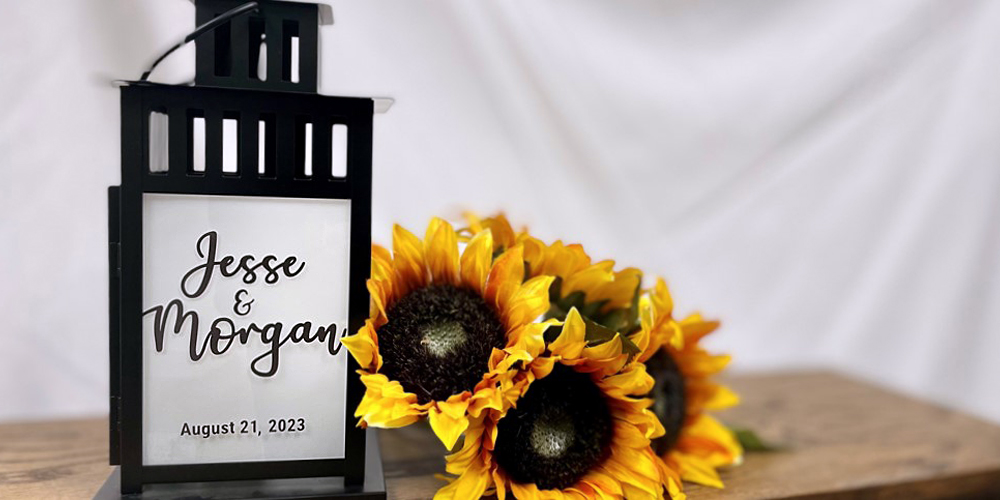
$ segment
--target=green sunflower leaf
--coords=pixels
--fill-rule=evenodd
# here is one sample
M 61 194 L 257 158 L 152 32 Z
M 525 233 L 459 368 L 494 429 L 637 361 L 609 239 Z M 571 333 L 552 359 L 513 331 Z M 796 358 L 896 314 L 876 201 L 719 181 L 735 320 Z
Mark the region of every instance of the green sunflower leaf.
M 624 352 L 630 355 L 630 360 L 635 356 L 641 352 L 641 349 L 628 337 L 622 335 L 623 351 Z
M 612 340 L 617 332 L 586 318 L 584 318 L 586 330 L 585 333 L 585 340 L 588 347 L 592 347 Z M 633 356 L 639 353 L 640 349 L 631 339 L 623 335 L 620 337 L 622 344 L 622 352 Z M 546 343 L 552 343 L 562 332 L 562 326 L 553 326 L 546 329 L 543 335 Z
M 601 344 L 608 341 L 612 340 L 617 332 L 587 318 L 584 318 L 586 327 L 585 338 L 588 344 L 592 346 Z
M 556 302 L 561 297 L 562 277 L 556 276 L 550 286 L 549 290 L 550 302 Z
M 585 332 L 585 338 L 589 346 L 599 345 L 612 340 L 618 332 L 595 322 L 585 318 L 586 331 Z M 626 336 L 620 335 L 624 352 L 632 356 L 640 352 L 639 348 Z
M 640 326 L 639 315 L 639 300 L 642 293 L 640 277 L 633 293 L 630 305 L 626 308 L 619 308 L 611 309 L 603 313 L 601 311 L 607 303 L 608 300 L 591 303 L 598 306 L 593 310 L 587 310 L 592 314 L 583 314 L 588 318 L 610 329 L 621 333 L 628 336 L 638 330 Z
M 594 302 L 586 303 L 581 291 L 581 297 L 582 307 L 577 307 L 581 314 L 581 315 L 587 318 L 594 318 L 598 316 L 602 308 L 609 301 L 605 300 Z
M 623 309 L 613 309 L 599 318 L 594 318 L 594 321 L 609 329 L 623 333 L 627 332 L 627 318 L 626 316 L 627 312 Z
M 550 309 L 545 315 L 545 319 L 553 319 L 564 320 L 569 311 L 575 307 L 584 316 L 589 318 L 588 314 L 593 314 L 593 310 L 599 310 L 602 304 L 590 305 L 586 304 L 584 291 L 575 291 L 565 296 L 561 295 L 562 282 L 561 278 L 557 277 L 550 286 L 549 292 L 550 296 Z
M 620 332 L 623 345 L 623 352 L 633 356 L 641 350 L 628 336 L 638 328 L 638 304 L 641 293 L 641 278 L 633 295 L 632 303 L 628 309 L 620 308 L 601 313 L 609 301 L 605 300 L 587 302 L 585 292 L 577 290 L 564 296 L 562 292 L 563 279 L 557 276 L 549 287 L 550 301 L 550 308 L 543 317 L 547 319 L 564 320 L 571 309 L 576 308 L 586 323 L 586 341 L 591 347 L 612 340 L 616 332 Z M 561 328 L 550 328 L 543 334 L 546 342 L 553 342 L 561 332 Z
M 730 428 L 745 451 L 750 452 L 766 452 L 781 451 L 783 448 L 763 440 L 752 430 L 744 428 Z

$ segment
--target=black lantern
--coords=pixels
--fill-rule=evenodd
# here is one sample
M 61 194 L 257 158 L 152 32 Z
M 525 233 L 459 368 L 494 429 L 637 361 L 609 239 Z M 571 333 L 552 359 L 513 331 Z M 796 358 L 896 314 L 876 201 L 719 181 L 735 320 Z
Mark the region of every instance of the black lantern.
M 386 498 L 376 435 L 354 426 L 353 411 L 365 391 L 355 372 L 358 367 L 338 341 L 364 324 L 370 300 L 365 284 L 370 268 L 372 116 L 379 102 L 371 98 L 317 95 L 318 27 L 331 19 L 324 5 L 281 1 L 195 0 L 198 29 L 185 41 L 197 40 L 195 85 L 161 85 L 142 80 L 121 85 L 121 185 L 109 188 L 110 336 L 111 374 L 110 421 L 110 464 L 121 466 L 101 491 L 107 495 L 130 494 L 160 498 L 201 497 Z

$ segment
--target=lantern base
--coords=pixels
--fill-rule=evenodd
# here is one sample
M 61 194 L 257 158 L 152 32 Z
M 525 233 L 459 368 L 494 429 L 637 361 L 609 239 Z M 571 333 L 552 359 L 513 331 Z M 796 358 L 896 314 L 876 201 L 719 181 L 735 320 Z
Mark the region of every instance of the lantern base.
M 386 492 L 382 461 L 376 430 L 368 429 L 367 436 L 365 475 L 364 485 L 345 486 L 343 477 L 302 478 L 296 479 L 277 479 L 188 483 L 154 484 L 145 485 L 142 493 L 126 495 L 120 493 L 120 470 L 117 466 L 93 499 L 98 500 L 226 500 L 247 499 L 316 500 L 323 499 L 386 500 Z

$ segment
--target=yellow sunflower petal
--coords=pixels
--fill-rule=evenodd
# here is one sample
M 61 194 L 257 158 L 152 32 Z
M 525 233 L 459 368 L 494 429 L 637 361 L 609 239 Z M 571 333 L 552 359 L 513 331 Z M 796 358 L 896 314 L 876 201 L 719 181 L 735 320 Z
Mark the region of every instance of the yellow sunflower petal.
M 627 268 L 613 274 L 613 279 L 607 282 L 602 284 L 595 289 L 587 292 L 588 301 L 592 302 L 597 301 L 607 301 L 605 308 L 627 308 L 631 306 L 634 296 L 642 281 L 642 272 L 636 268 Z
M 469 401 L 468 412 L 472 417 L 480 417 L 483 411 L 490 409 L 498 411 L 502 410 L 503 406 L 503 395 L 501 391 L 494 388 L 489 389 L 478 389 Z
M 612 443 L 612 455 L 614 460 L 628 468 L 630 477 L 637 476 L 654 481 L 659 481 L 660 475 L 655 460 L 648 448 L 633 448 Z
M 683 448 L 683 452 L 703 457 L 717 463 L 717 465 L 729 465 L 737 463 L 742 459 L 743 450 L 734 433 L 714 418 L 703 413 L 693 420 L 683 431 L 682 442 L 678 442 L 678 448 Z
M 584 269 L 570 273 L 564 280 L 563 285 L 563 293 L 566 294 L 576 291 L 583 291 L 594 290 L 611 281 L 614 277 L 612 270 L 614 265 L 614 261 L 604 261 L 592 265 Z
M 641 350 L 637 359 L 641 362 L 645 362 L 660 350 L 663 344 L 662 340 L 658 335 L 654 335 L 655 322 L 652 303 L 647 294 L 640 298 L 639 307 L 640 331 L 633 338 L 633 340 Z
M 382 374 L 361 373 L 361 379 L 366 387 L 366 392 L 354 415 L 360 417 L 365 424 L 375 427 L 392 428 L 408 425 L 419 419 L 424 414 L 424 409 L 417 403 L 416 396 L 405 392 L 398 382 L 389 380 Z
M 491 266 L 493 249 L 492 232 L 488 229 L 475 235 L 468 243 L 461 257 L 461 273 L 462 283 L 482 294 L 484 290 Z
M 640 464 L 623 463 L 618 459 L 613 457 L 608 459 L 602 464 L 602 468 L 618 480 L 625 494 L 626 498 L 641 498 L 656 494 L 662 491 L 662 485 L 659 484 L 659 474 L 657 470 L 657 476 L 655 480 L 647 478 L 640 474 L 637 474 L 633 467 Z
M 620 334 L 616 333 L 614 337 L 610 340 L 594 346 L 585 348 L 583 352 L 584 356 L 591 359 L 606 360 L 621 355 L 623 349 Z
M 432 282 L 437 283 L 457 285 L 459 281 L 459 262 L 457 240 L 457 236 L 452 226 L 447 222 L 439 218 L 434 218 L 428 226 L 424 242 L 424 250 L 427 267 L 431 275 Z
M 535 484 L 530 484 L 518 483 L 513 481 L 509 484 L 514 497 L 520 500 L 540 500 L 543 498 L 540 491 Z
M 706 486 L 717 488 L 723 488 L 724 484 L 715 469 L 707 462 L 699 458 L 688 455 L 678 461 L 680 465 L 680 472 L 682 479 Z
M 566 359 L 574 359 L 579 358 L 586 346 L 585 336 L 586 332 L 586 327 L 581 315 L 576 308 L 572 308 L 569 312 L 563 325 L 562 330 L 558 337 L 550 344 L 549 348 L 553 355 L 559 356 Z
M 458 500 L 477 499 L 483 496 L 489 486 L 490 480 L 490 476 L 486 467 L 480 464 L 475 464 L 448 485 L 440 489 L 434 496 L 434 500 Z
M 495 304 L 498 310 L 503 311 L 507 309 L 508 304 L 516 292 L 520 289 L 524 274 L 523 249 L 519 246 L 515 246 L 502 254 L 494 263 L 488 276 L 484 294 L 487 300 Z
M 462 447 L 459 451 L 446 455 L 446 471 L 451 474 L 458 475 L 462 474 L 467 470 L 474 467 L 476 462 L 481 462 L 482 456 L 480 452 L 484 434 L 486 427 L 482 424 L 483 420 L 481 418 L 474 421 L 470 421 L 470 425 L 466 432 L 465 438 Z
M 494 235 L 494 246 L 491 250 L 495 251 L 509 248 L 516 245 L 518 237 L 504 214 L 501 213 L 491 217 L 482 218 L 473 212 L 467 212 L 463 214 L 468 226 L 467 231 L 474 235 L 486 230 L 490 230 Z
M 704 404 L 705 409 L 712 410 L 719 410 L 733 407 L 739 404 L 740 400 L 738 395 L 726 386 L 719 384 L 712 384 L 715 386 L 715 390 Z
M 593 485 L 593 490 L 603 497 L 610 497 L 619 496 L 623 494 L 621 486 L 614 478 L 601 469 L 595 469 L 586 474 L 582 481 Z
M 536 378 L 541 378 L 547 376 L 552 370 L 556 362 L 556 358 L 546 357 L 542 357 L 533 361 L 529 367 L 529 373 Z
M 514 246 L 516 238 L 512 227 L 505 215 L 501 213 L 492 218 L 489 227 L 496 235 L 496 242 L 503 248 L 509 248 Z
M 497 486 L 494 489 L 498 500 L 505 500 L 507 492 L 507 488 L 505 486 L 506 482 L 498 470 L 494 470 L 492 473 L 493 480 L 493 484 Z
M 506 310 L 508 327 L 515 327 L 530 323 L 548 310 L 550 306 L 549 288 L 555 278 L 551 276 L 539 276 L 528 280 L 514 293 Z
M 471 211 L 467 211 L 463 213 L 463 217 L 468 225 L 468 230 L 473 234 L 477 234 L 482 231 L 486 228 L 484 224 L 483 218 L 479 216 L 476 212 Z
M 685 339 L 682 330 L 677 323 L 671 320 L 665 322 L 661 328 L 664 332 L 662 336 L 664 337 L 667 344 L 675 349 L 682 349 L 685 344 Z
M 618 398 L 633 394 L 644 394 L 649 392 L 653 388 L 654 382 L 653 378 L 647 373 L 645 365 L 636 363 L 631 365 L 625 370 L 619 373 L 602 379 L 598 384 L 605 389 L 606 393 Z
M 390 251 L 384 247 L 378 244 L 372 244 L 371 247 L 373 256 L 373 260 L 379 261 L 385 263 L 392 263 L 392 256 Z
M 721 372 L 731 361 L 731 356 L 727 355 L 710 355 L 702 351 L 687 351 L 684 356 L 677 360 L 683 372 L 687 374 L 694 374 L 702 376 L 709 376 Z
M 627 422 L 627 420 L 620 420 L 614 424 L 614 445 L 628 448 L 641 449 L 650 445 L 650 438 L 648 437 L 634 425 Z
M 693 344 L 697 342 L 707 335 L 715 331 L 721 323 L 717 321 L 710 321 L 702 319 L 701 315 L 696 313 L 689 316 L 678 322 L 684 336 L 685 343 Z
M 370 279 L 366 282 L 366 286 L 369 292 L 371 300 L 370 316 L 381 325 L 387 321 L 388 297 L 384 286 L 386 282 Z
M 565 278 L 572 275 L 576 271 L 590 266 L 591 260 L 584 250 L 582 246 L 578 244 L 564 245 L 561 241 L 557 241 L 546 249 L 545 259 L 543 264 L 545 274 L 549 274 Z
M 626 397 L 610 401 L 616 419 L 630 424 L 643 436 L 648 439 L 654 439 L 665 434 L 665 430 L 661 423 L 654 413 L 646 409 L 653 404 L 652 399 L 646 398 Z
M 687 498 L 686 494 L 682 491 L 681 487 L 680 482 L 672 478 L 669 478 L 666 483 L 666 487 L 670 500 L 686 500 Z
M 382 282 L 385 285 L 390 285 L 393 278 L 393 272 L 392 257 L 388 250 L 378 245 L 372 244 L 372 251 L 371 279 Z
M 412 290 L 426 285 L 427 281 L 423 244 L 415 235 L 399 225 L 395 225 L 393 229 L 393 243 L 394 265 L 398 280 L 399 289 L 397 293 L 401 296 Z
M 673 308 L 673 300 L 665 281 L 661 278 L 658 278 L 654 287 L 650 295 L 654 305 L 659 313 L 668 316 L 672 314 Z
M 374 366 L 378 356 L 377 349 L 377 345 L 374 328 L 371 320 L 367 320 L 365 325 L 354 335 L 348 336 L 341 339 L 341 343 L 346 347 L 352 356 L 362 368 L 368 368 Z
M 465 416 L 466 409 L 468 408 L 468 401 L 457 401 L 455 402 L 439 402 L 428 411 L 429 419 L 432 429 L 448 450 L 452 449 L 457 441 L 458 437 L 469 427 L 469 421 Z
M 529 362 L 531 358 L 539 356 L 544 350 L 544 332 L 554 323 L 553 319 L 543 323 L 529 323 L 513 330 L 509 335 L 509 339 L 506 351 L 512 354 L 519 351 L 524 352 L 527 356 Z
M 543 267 L 542 263 L 544 259 L 545 251 L 545 245 L 538 239 L 525 234 L 518 239 L 518 243 L 524 248 L 524 259 L 528 264 L 530 277 L 538 276 L 543 274 Z
M 627 483 L 623 485 L 623 496 L 630 500 L 634 499 L 638 500 L 647 499 L 654 499 L 663 498 L 662 495 L 658 495 L 646 489 L 639 488 L 633 485 Z

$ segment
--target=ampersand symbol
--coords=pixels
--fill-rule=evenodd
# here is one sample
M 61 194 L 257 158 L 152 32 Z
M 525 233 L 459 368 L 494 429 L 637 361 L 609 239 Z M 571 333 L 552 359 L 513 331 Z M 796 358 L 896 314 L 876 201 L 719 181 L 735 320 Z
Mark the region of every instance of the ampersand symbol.
M 233 311 L 240 316 L 246 316 L 251 311 L 251 306 L 255 299 L 251 299 L 245 303 L 243 299 L 249 295 L 247 289 L 241 289 L 235 293 Z

